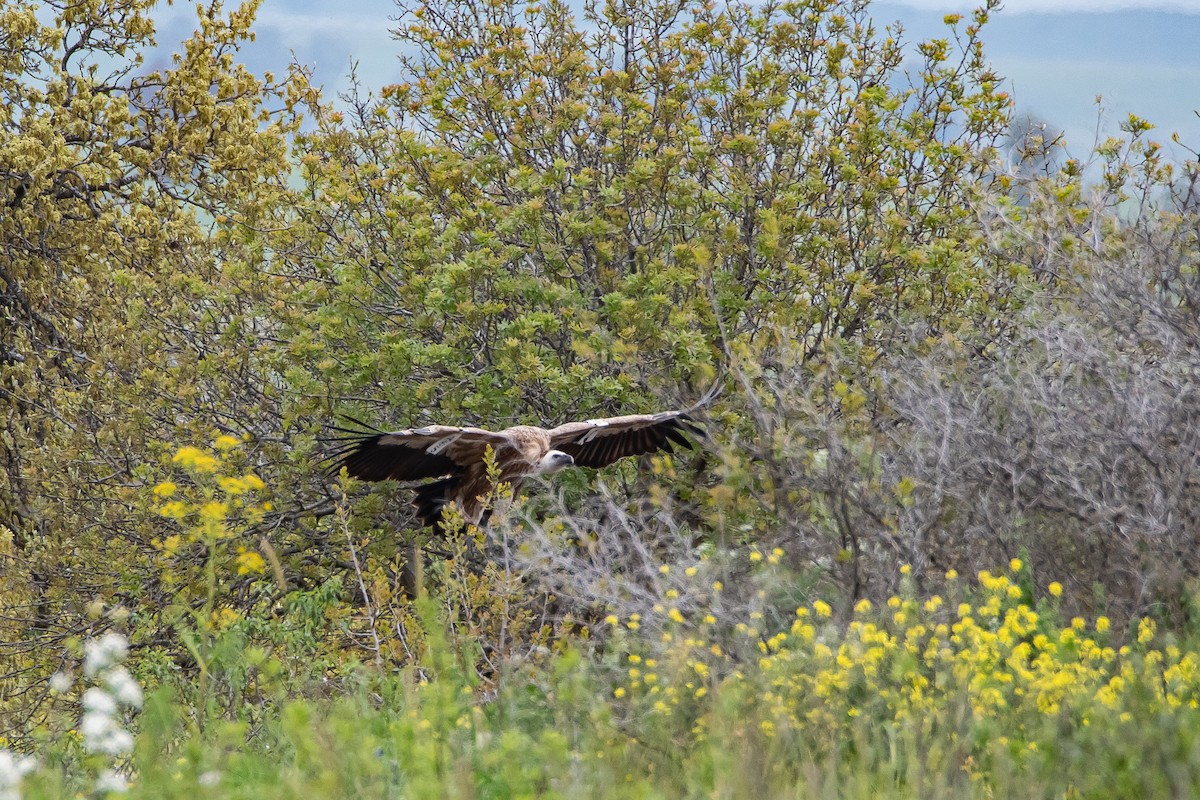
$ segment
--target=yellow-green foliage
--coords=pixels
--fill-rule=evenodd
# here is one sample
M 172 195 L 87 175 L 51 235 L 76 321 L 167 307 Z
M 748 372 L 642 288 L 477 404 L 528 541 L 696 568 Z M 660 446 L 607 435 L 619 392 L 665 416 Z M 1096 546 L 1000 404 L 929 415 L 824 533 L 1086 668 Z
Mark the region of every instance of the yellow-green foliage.
M 602 617 L 589 638 L 564 639 L 535 658 L 480 648 L 494 640 L 499 602 L 485 602 L 480 586 L 500 586 L 496 573 L 477 576 L 443 561 L 439 594 L 408 602 L 392 596 L 386 614 L 364 578 L 365 613 L 347 614 L 338 594 L 290 593 L 280 606 L 232 601 L 241 581 L 261 590 L 280 569 L 273 555 L 258 555 L 240 537 L 268 511 L 261 479 L 243 467 L 240 440 L 220 435 L 212 448 L 182 446 L 171 459 L 175 474 L 146 493 L 175 528 L 156 542 L 156 562 L 175 605 L 166 607 L 191 664 L 159 646 L 138 648 L 136 672 L 153 690 L 144 710 L 124 722 L 141 731 L 131 755 L 91 750 L 74 730 L 79 688 L 57 689 L 33 741 L 42 766 L 24 782 L 30 797 L 62 797 L 125 775 L 133 797 L 240 796 L 250 793 L 428 797 L 605 797 L 618 786 L 623 796 L 679 797 L 803 791 L 817 797 L 988 797 L 992 796 L 1109 797 L 1187 794 L 1200 786 L 1200 638 L 1186 633 L 1162 633 L 1149 617 L 1117 629 L 1107 617 L 1061 619 L 1062 585 L 1037 582 L 1031 568 L 1016 558 L 1001 573 L 981 572 L 973 582 L 948 572 L 943 594 L 920 593 L 910 567 L 899 568 L 900 593 L 875 606 L 865 599 L 846 609 L 839 598 L 811 599 L 781 619 L 765 592 L 783 596 L 795 589 L 781 550 L 746 549 L 740 565 L 704 558 L 682 570 L 658 567 L 670 586 L 647 612 Z M 340 624 L 349 641 L 373 632 L 375 664 L 358 667 L 330 648 L 324 625 Z M 720 573 L 758 587 L 749 606 L 738 603 Z M 108 614 L 114 624 L 146 630 L 145 610 Z M 529 624 L 524 609 L 514 608 L 498 623 Z M 401 668 L 393 642 L 411 648 Z M 463 539 L 452 557 L 466 557 Z M 499 668 L 481 675 L 481 662 Z
M 214 220 L 253 220 L 262 205 L 274 205 L 286 177 L 287 136 L 299 126 L 295 112 L 304 81 L 255 78 L 230 56 L 251 34 L 254 3 L 224 14 L 217 3 L 197 11 L 196 30 L 162 69 L 148 69 L 142 57 L 154 34 L 150 0 L 74 3 L 16 1 L 0 5 L 0 382 L 0 534 L 5 556 L 0 583 L 8 621 L 0 656 L 3 728 L 24 727 L 45 683 L 71 637 L 86 634 L 96 623 L 83 612 L 94 601 L 135 606 L 154 579 L 153 545 L 162 521 L 140 495 L 176 442 L 205 435 L 215 426 L 238 437 L 256 424 L 245 411 L 248 391 L 261 409 L 276 385 L 253 371 L 254 351 L 265 320 L 258 308 L 279 284 L 237 265 L 237 243 L 222 245 L 211 234 Z
M 723 355 L 752 359 L 794 338 L 809 359 L 840 343 L 871 358 L 906 320 L 922 319 L 935 329 L 962 330 L 1007 308 L 1013 266 L 996 257 L 971 221 L 971 199 L 989 172 L 992 147 L 1005 128 L 1010 101 L 981 54 L 985 10 L 947 39 L 924 45 L 906 78 L 903 47 L 873 23 L 863 2 L 694 5 L 683 11 L 659 4 L 631 17 L 618 2 L 597 3 L 578 14 L 561 3 L 449 1 L 412 9 L 402 27 L 404 80 L 346 113 L 322 113 L 297 147 L 308 199 L 298 199 L 303 211 L 274 242 L 282 263 L 313 277 L 305 307 L 286 314 L 296 327 L 287 358 L 299 389 L 381 397 L 404 419 L 441 415 L 538 419 L 642 406 L 647 388 L 703 390 Z

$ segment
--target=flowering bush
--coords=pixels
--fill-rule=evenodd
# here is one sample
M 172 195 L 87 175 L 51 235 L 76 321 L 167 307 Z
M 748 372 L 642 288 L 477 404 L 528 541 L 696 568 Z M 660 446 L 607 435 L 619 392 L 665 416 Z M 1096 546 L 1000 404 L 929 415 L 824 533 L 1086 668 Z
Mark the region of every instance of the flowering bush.
M 207 560 L 219 559 L 228 570 L 238 575 L 258 575 L 264 573 L 266 563 L 262 555 L 244 543 L 236 543 L 231 553 L 230 542 L 235 541 L 241 529 L 259 523 L 272 506 L 269 501 L 258 503 L 253 501 L 253 495 L 266 489 L 263 480 L 251 471 L 237 476 L 231 457 L 242 442 L 230 436 L 219 436 L 214 443 L 215 452 L 191 446 L 179 448 L 171 461 L 185 472 L 189 480 L 182 489 L 176 482 L 168 480 L 155 485 L 152 494 L 161 501 L 158 513 L 179 523 L 182 530 L 159 539 L 155 543 L 165 561 L 176 559 L 193 545 L 203 545 Z M 167 582 L 178 583 L 179 577 L 167 571 Z
M 255 499 L 266 487 L 260 477 L 236 464 L 240 440 L 224 435 L 217 437 L 211 450 L 190 446 L 179 447 L 171 460 L 183 473 L 180 484 L 173 480 L 162 481 L 153 488 L 160 515 L 174 521 L 178 529 L 154 541 L 161 567 L 160 577 L 166 594 L 167 609 L 200 669 L 202 685 L 207 679 L 209 654 L 214 634 L 240 618 L 231 599 L 240 596 L 239 606 L 247 606 L 251 582 L 266 573 L 266 560 L 258 550 L 272 551 L 266 535 L 252 541 L 250 532 L 272 508 L 272 503 Z

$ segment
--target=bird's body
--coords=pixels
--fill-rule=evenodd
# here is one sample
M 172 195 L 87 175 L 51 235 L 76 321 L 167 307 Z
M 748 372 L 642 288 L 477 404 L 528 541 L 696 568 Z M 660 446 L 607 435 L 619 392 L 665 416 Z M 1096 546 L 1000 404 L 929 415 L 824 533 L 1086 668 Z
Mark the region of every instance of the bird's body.
M 465 520 L 477 525 L 484 516 L 486 500 L 495 488 L 488 474 L 486 451 L 492 449 L 499 482 L 511 486 L 514 494 L 528 475 L 553 473 L 570 466 L 603 467 L 625 456 L 672 450 L 672 443 L 692 447 L 686 434 L 702 434 L 686 411 L 669 411 L 656 414 L 625 416 L 568 423 L 551 429 L 521 425 L 494 432 L 480 428 L 436 425 L 390 432 L 361 433 L 348 430 L 331 471 L 345 468 L 350 476 L 369 481 L 439 479 L 416 487 L 415 507 L 424 525 L 438 526 L 444 505 L 457 503 Z

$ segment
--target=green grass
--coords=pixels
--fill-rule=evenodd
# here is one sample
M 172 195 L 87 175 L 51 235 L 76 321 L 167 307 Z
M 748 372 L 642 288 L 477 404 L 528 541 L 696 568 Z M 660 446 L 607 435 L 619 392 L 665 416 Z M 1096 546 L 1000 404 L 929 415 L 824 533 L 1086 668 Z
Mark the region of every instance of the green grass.
M 686 621 L 668 613 L 635 627 L 616 624 L 604 644 L 578 642 L 484 682 L 475 671 L 472 644 L 449 639 L 430 603 L 423 610 L 428 649 L 422 663 L 394 671 L 352 665 L 292 684 L 255 682 L 246 676 L 284 671 L 254 651 L 239 657 L 227 646 L 224 667 L 213 666 L 204 694 L 192 682 L 153 690 L 133 721 L 139 731 L 133 753 L 117 758 L 89 753 L 79 731 L 42 731 L 38 769 L 23 784 L 26 799 L 89 796 L 101 771 L 114 768 L 131 777 L 126 796 L 153 798 L 363 797 L 448 798 L 766 798 L 1175 797 L 1200 795 L 1199 639 L 1156 632 L 1152 623 L 1130 624 L 1128 645 L 1109 641 L 1109 622 L 1075 620 L 1059 625 L 1051 598 L 1033 606 L 1012 579 L 984 574 L 960 601 L 898 596 L 886 609 L 861 606 L 850 621 L 835 622 L 824 603 L 801 609 L 787 631 Z

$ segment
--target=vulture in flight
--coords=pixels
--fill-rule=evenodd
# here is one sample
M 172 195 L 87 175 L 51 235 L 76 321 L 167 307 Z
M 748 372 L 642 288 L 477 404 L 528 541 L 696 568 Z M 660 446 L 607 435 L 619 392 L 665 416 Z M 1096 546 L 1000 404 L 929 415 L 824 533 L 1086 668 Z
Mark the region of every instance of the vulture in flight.
M 333 453 L 330 474 L 337 474 L 344 466 L 351 477 L 367 481 L 397 480 L 402 481 L 436 480 L 417 486 L 413 503 L 424 526 L 438 527 L 444 505 L 457 503 L 466 521 L 477 525 L 484 517 L 484 501 L 494 488 L 487 475 L 484 455 L 490 445 L 499 471 L 499 482 L 511 485 L 514 496 L 525 476 L 554 473 L 570 466 L 602 468 L 624 457 L 660 451 L 671 454 L 674 445 L 693 447 L 688 435 L 703 436 L 703 432 L 686 410 L 571 422 L 549 429 L 532 426 L 516 426 L 495 432 L 479 428 L 436 425 L 390 432 L 359 432 L 341 428 L 340 447 Z

